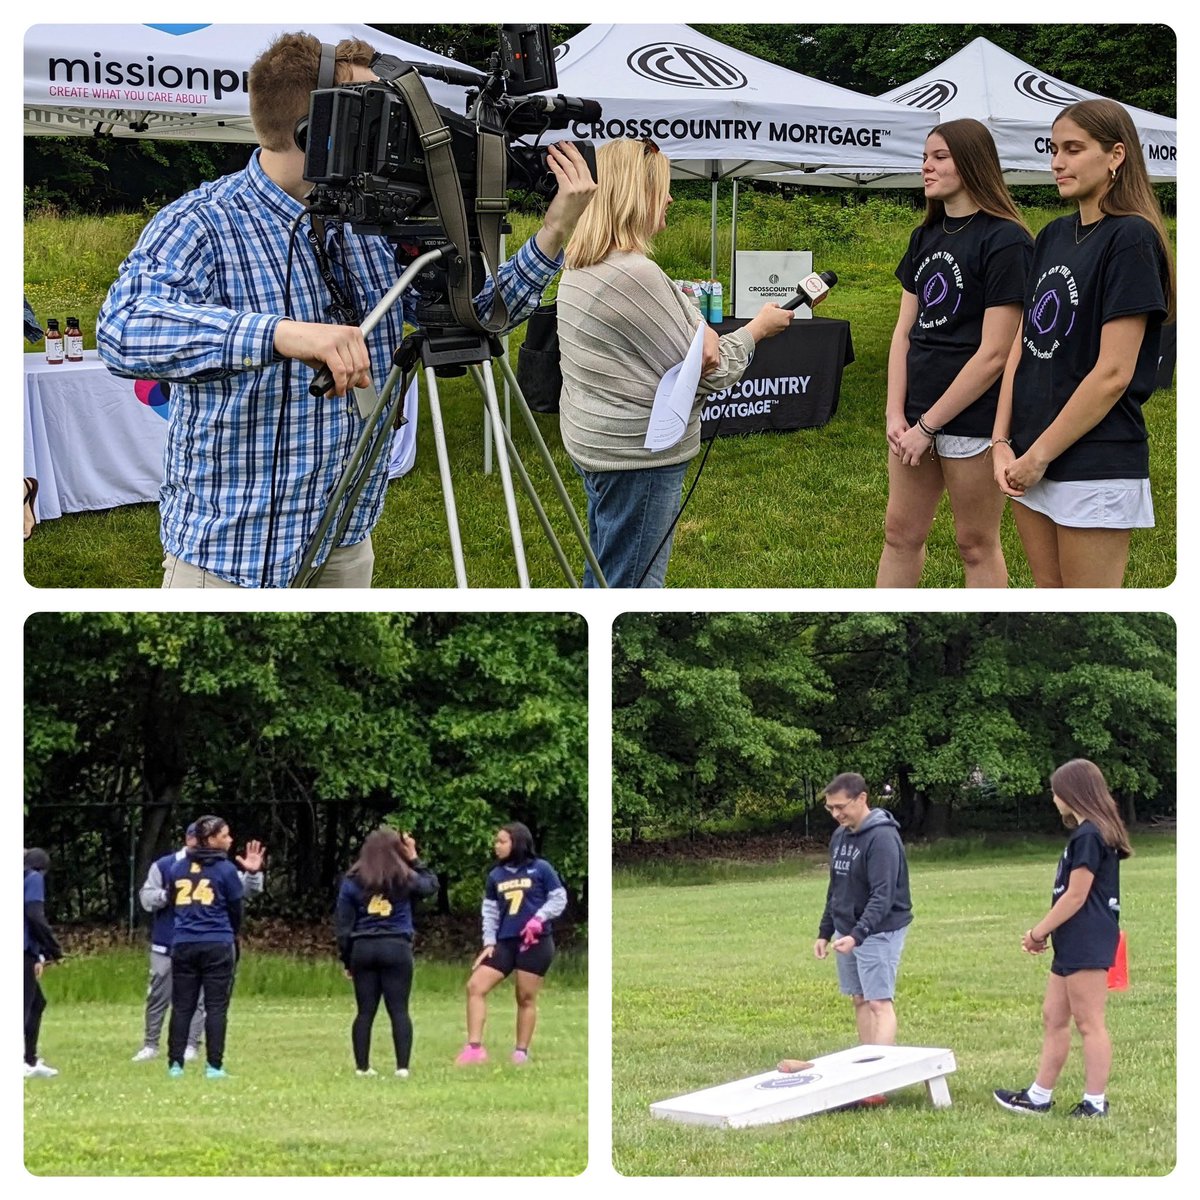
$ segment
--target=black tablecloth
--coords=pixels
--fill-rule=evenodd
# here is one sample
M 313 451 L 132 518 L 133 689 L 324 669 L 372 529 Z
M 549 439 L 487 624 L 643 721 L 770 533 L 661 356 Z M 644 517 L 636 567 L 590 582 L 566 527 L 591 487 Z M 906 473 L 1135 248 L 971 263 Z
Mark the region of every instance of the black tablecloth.
M 752 363 L 739 383 L 706 399 L 702 411 L 702 438 L 765 431 L 783 432 L 824 425 L 837 410 L 843 366 L 855 361 L 849 321 L 815 317 L 794 322 L 782 333 L 758 343 Z M 714 327 L 721 335 L 746 325 L 747 320 L 731 319 Z

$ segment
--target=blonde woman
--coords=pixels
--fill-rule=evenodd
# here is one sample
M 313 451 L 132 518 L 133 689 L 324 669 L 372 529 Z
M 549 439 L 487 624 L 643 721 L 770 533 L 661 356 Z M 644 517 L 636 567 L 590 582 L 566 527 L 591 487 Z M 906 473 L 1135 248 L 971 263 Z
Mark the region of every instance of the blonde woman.
M 653 237 L 665 227 L 670 195 L 669 162 L 653 141 L 620 139 L 606 143 L 597 150 L 597 190 L 569 242 L 557 301 L 563 382 L 559 421 L 564 445 L 584 480 L 588 501 L 589 537 L 608 585 L 620 587 L 663 587 L 687 464 L 699 452 L 701 398 L 736 384 L 745 370 L 757 342 L 786 328 L 794 314 L 769 303 L 744 327 L 720 338 L 705 328 L 702 379 L 684 436 L 675 446 L 655 453 L 643 447 L 655 392 L 664 373 L 683 359 L 703 319 L 649 256 Z M 583 586 L 598 585 L 588 567 Z

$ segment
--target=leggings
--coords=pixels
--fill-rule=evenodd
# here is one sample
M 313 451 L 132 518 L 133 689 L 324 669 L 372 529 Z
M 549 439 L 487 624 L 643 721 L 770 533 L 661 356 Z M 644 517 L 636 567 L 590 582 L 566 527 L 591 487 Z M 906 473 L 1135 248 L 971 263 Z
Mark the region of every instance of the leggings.
M 25 951 L 24 956 L 24 1062 L 30 1066 L 36 1065 L 38 1058 L 37 1051 L 42 1015 L 46 1007 L 46 999 L 33 970 L 38 958 Z
M 350 961 L 358 1012 L 352 1026 L 352 1046 L 357 1069 L 365 1070 L 369 1068 L 372 1026 L 382 996 L 391 1022 L 397 1069 L 408 1069 L 413 1039 L 413 1028 L 408 1007 L 414 969 L 411 938 L 403 935 L 377 935 L 355 938 L 352 945 Z
M 205 1045 L 208 1064 L 215 1068 L 222 1068 L 227 1026 L 227 1015 L 233 979 L 236 952 L 230 943 L 189 942 L 175 945 L 172 952 L 172 1006 L 168 1032 L 168 1057 L 171 1064 L 182 1065 L 190 1026 L 202 993 L 205 1006 Z

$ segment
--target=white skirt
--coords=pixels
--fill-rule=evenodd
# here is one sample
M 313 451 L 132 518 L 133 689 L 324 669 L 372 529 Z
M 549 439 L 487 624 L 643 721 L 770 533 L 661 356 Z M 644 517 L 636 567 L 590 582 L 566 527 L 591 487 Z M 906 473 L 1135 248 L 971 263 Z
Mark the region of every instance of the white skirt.
M 1153 528 L 1155 523 L 1149 479 L 1058 481 L 1043 478 L 1021 497 L 1011 497 L 1017 502 L 1044 515 L 1060 526 L 1075 528 L 1109 528 L 1118 529 Z

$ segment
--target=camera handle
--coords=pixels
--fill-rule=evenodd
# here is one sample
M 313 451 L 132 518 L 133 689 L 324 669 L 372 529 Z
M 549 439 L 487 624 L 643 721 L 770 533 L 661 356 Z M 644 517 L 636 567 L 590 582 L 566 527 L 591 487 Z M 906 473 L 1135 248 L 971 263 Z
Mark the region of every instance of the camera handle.
M 393 425 L 391 420 L 380 422 L 403 374 L 397 404 L 403 404 L 408 382 L 408 372 L 419 354 L 425 366 L 431 414 L 457 586 L 465 589 L 467 582 L 435 370 L 442 356 L 424 331 L 419 331 L 401 344 L 381 395 L 372 386 L 353 390 L 365 425 L 304 554 L 291 587 L 313 587 L 325 565 L 312 565 L 340 509 L 341 513 L 334 542 L 342 537 L 360 496 L 390 436 Z M 570 587 L 579 586 L 501 416 L 490 363 L 498 362 L 515 395 L 538 452 L 598 584 L 608 586 L 582 524 L 507 358 L 494 339 L 479 338 L 478 351 L 456 354 L 458 361 L 466 362 L 486 404 L 486 411 L 493 428 L 502 432 L 508 454 L 499 460 L 520 587 L 530 586 L 509 468 L 510 459 Z M 361 325 L 364 335 L 371 331 L 425 268 L 443 256 L 454 256 L 454 247 L 446 246 L 427 252 L 415 259 Z M 309 391 L 322 396 L 331 384 L 318 375 Z

